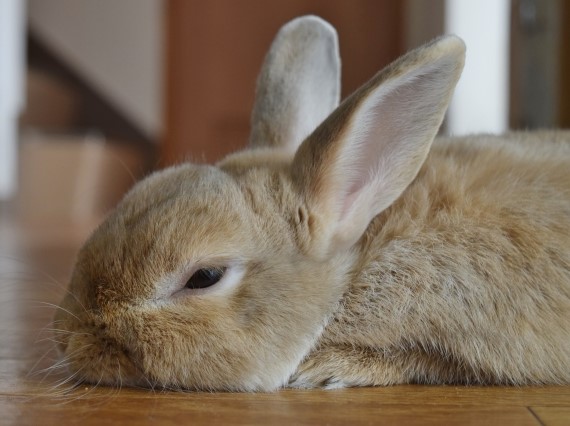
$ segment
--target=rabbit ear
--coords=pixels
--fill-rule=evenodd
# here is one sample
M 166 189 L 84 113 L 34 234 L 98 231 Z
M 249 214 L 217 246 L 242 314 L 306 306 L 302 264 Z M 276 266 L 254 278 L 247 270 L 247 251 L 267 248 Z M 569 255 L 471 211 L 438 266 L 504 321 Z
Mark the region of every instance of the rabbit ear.
M 322 19 L 312 16 L 305 16 L 294 20 L 283 26 L 277 35 L 265 59 L 257 84 L 256 97 L 252 117 L 252 131 L 250 139 L 250 147 L 266 147 L 285 148 L 293 154 L 302 142 L 338 105 L 340 89 L 340 63 L 336 30 Z
M 391 205 L 414 179 L 424 161 L 439 127 L 464 64 L 465 46 L 461 39 L 449 35 L 405 55 L 378 74 L 341 104 L 301 146 L 295 156 L 292 168 L 293 180 L 306 199 L 309 210 L 317 220 L 310 241 L 317 240 L 325 254 L 349 247 L 361 237 L 373 217 Z

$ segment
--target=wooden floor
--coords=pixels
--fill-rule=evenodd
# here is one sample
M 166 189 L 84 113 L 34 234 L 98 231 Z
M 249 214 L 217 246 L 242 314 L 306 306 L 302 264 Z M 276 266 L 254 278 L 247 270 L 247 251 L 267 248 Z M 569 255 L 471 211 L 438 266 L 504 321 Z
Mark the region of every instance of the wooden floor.
M 95 425 L 246 424 L 299 424 L 358 425 L 362 424 L 449 425 L 570 425 L 570 387 L 505 388 L 404 386 L 323 391 L 318 390 L 298 391 L 287 390 L 271 394 L 175 393 L 152 392 L 148 390 L 99 388 L 84 385 L 71 391 L 67 384 L 56 386 L 61 377 L 46 375 L 44 370 L 58 360 L 50 340 L 49 325 L 53 310 L 50 304 L 57 303 L 64 290 L 75 252 L 90 227 L 18 225 L 0 214 L 0 424 L 30 425 L 67 424 Z

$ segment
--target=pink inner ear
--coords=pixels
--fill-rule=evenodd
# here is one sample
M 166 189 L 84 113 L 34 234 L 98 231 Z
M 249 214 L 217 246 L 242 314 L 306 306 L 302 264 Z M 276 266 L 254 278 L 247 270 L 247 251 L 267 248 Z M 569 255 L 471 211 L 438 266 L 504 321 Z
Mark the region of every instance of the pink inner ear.
M 341 220 L 345 218 L 350 211 L 353 204 L 356 199 L 360 193 L 361 189 L 365 182 L 358 182 L 353 184 L 349 191 L 348 191 L 344 197 L 342 208 L 342 212 L 340 218 Z
M 350 131 L 345 142 L 345 150 L 341 155 L 338 173 L 338 182 L 348 189 L 337 192 L 341 220 L 347 219 L 352 222 L 355 208 L 361 210 L 357 216 L 363 214 L 371 219 L 381 211 L 389 206 L 405 189 L 415 175 L 436 132 L 442 112 L 442 104 L 447 94 L 446 86 L 447 80 L 441 78 L 436 67 L 430 67 L 419 74 L 403 77 L 393 84 L 388 83 L 373 94 L 362 104 L 352 122 Z M 361 211 L 365 208 L 369 213 Z

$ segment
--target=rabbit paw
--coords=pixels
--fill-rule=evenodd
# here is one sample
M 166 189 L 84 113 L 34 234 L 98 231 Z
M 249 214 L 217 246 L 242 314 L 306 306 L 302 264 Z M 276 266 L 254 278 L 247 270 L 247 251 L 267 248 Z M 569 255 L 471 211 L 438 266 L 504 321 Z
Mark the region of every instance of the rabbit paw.
M 388 385 L 405 382 L 405 378 L 401 370 L 395 365 L 387 361 L 382 352 L 365 348 L 358 348 L 341 346 L 322 348 L 314 351 L 298 368 L 289 381 L 288 386 L 294 388 L 313 388 L 336 389 L 348 387 Z

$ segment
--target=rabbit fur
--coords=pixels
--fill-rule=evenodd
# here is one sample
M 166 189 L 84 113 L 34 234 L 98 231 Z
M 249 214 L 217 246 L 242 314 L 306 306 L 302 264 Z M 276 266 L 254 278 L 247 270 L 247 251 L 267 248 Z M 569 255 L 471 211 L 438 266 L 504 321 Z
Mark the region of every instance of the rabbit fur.
M 283 387 L 346 387 L 405 383 L 510 384 L 570 384 L 570 133 L 562 132 L 517 133 L 449 138 L 435 138 L 464 62 L 465 44 L 455 36 L 442 37 L 407 54 L 383 70 L 338 106 L 340 66 L 336 31 L 320 18 L 309 16 L 291 21 L 280 30 L 265 60 L 258 83 L 249 148 L 225 158 L 215 166 L 183 164 L 155 173 L 136 185 L 86 243 L 78 255 L 69 290 L 56 315 L 59 347 L 77 381 L 196 390 L 270 391 Z M 195 271 L 214 267 L 225 272 L 218 282 L 205 288 L 186 288 Z

